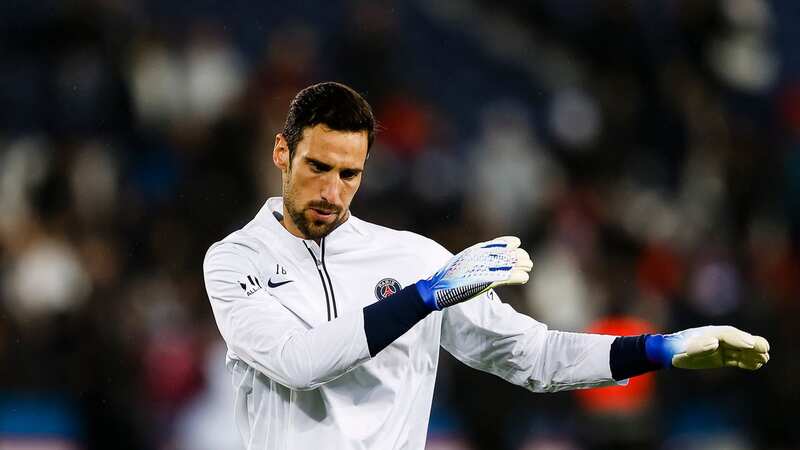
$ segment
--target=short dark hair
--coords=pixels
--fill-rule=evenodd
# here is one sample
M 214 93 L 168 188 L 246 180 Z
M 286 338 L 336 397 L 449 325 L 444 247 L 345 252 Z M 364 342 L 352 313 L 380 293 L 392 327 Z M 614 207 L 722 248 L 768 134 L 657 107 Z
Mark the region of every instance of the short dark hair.
M 320 124 L 324 125 L 332 130 L 357 132 L 368 131 L 368 152 L 374 140 L 376 125 L 371 106 L 360 94 L 353 89 L 343 84 L 335 82 L 323 82 L 305 88 L 298 93 L 291 102 L 282 134 L 288 143 L 290 163 L 295 153 L 297 143 L 302 139 L 303 129 Z

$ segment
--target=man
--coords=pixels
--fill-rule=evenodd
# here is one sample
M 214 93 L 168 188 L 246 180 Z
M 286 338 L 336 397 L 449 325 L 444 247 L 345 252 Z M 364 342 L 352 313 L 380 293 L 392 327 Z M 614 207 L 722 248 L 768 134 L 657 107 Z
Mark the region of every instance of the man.
M 704 327 L 673 334 L 621 337 L 553 331 L 501 302 L 492 289 L 497 285 L 526 283 L 532 263 L 516 238 L 504 237 L 470 247 L 454 257 L 436 242 L 409 232 L 395 231 L 352 217 L 348 208 L 359 186 L 375 130 L 375 120 L 369 104 L 352 89 L 339 83 L 321 83 L 302 90 L 292 101 L 283 133 L 277 134 L 272 159 L 282 174 L 282 198 L 270 198 L 251 223 L 210 247 L 204 263 L 206 287 L 217 324 L 228 347 L 227 364 L 234 378 L 236 421 L 248 449 L 424 449 L 440 346 L 471 367 L 486 371 L 537 393 L 623 383 L 626 378 L 663 367 L 708 368 L 731 366 L 754 370 L 768 361 L 767 341 L 731 327 Z

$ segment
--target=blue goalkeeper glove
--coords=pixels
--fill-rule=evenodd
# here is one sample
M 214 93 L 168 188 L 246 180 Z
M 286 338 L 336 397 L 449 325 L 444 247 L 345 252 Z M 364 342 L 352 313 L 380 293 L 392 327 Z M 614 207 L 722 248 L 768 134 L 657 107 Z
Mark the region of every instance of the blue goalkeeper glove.
M 757 370 L 769 361 L 769 343 L 762 337 L 752 335 L 731 326 L 704 326 L 706 327 L 693 328 L 667 335 L 654 335 L 648 336 L 644 346 L 647 357 L 651 362 L 659 363 L 664 367 L 676 367 L 686 369 L 704 369 L 726 367 L 736 367 L 748 370 Z
M 434 311 L 463 302 L 501 285 L 523 284 L 527 282 L 532 268 L 532 262 L 526 251 L 519 248 L 520 240 L 515 237 L 502 237 L 474 245 L 456 255 L 443 267 L 428 279 L 417 281 L 416 287 L 425 304 Z

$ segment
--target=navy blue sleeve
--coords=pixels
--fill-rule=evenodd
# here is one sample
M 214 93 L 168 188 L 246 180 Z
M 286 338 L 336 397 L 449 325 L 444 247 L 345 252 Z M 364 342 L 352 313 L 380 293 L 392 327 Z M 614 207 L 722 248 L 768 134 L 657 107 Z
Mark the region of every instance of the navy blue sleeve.
M 609 363 L 613 379 L 617 380 L 621 380 L 629 378 L 662 368 L 661 364 L 652 361 L 647 357 L 646 346 L 646 340 L 651 336 L 646 334 L 638 336 L 625 336 L 617 337 L 613 342 L 611 346 Z
M 363 308 L 364 320 L 364 325 L 370 356 L 374 356 L 388 345 L 401 336 L 418 322 L 425 318 L 432 310 L 424 303 L 414 283 L 400 290 L 386 299 L 374 303 Z

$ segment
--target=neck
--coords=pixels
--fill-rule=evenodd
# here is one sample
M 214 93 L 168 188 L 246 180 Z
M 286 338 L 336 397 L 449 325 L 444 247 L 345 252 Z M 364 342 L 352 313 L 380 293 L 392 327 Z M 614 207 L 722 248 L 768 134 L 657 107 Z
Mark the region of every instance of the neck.
M 293 235 L 300 238 L 305 239 L 306 238 L 294 222 L 291 217 L 288 213 L 285 204 L 284 204 L 281 211 L 282 216 L 279 221 L 283 227 Z

